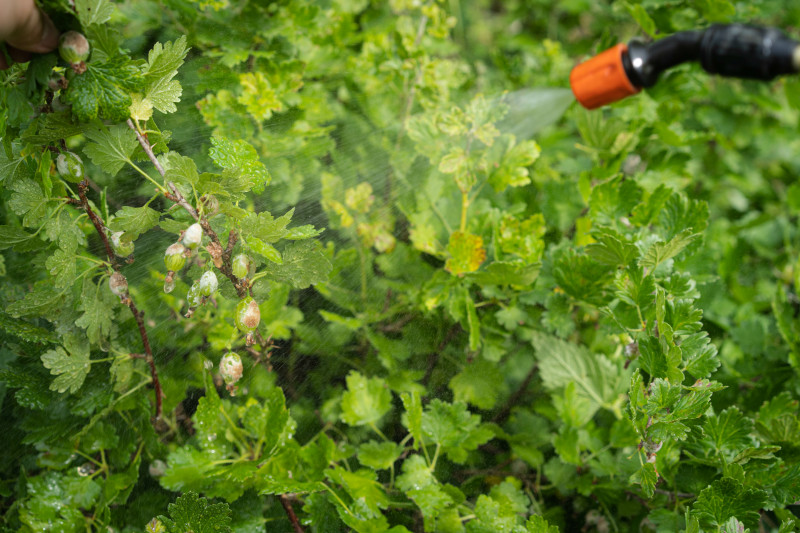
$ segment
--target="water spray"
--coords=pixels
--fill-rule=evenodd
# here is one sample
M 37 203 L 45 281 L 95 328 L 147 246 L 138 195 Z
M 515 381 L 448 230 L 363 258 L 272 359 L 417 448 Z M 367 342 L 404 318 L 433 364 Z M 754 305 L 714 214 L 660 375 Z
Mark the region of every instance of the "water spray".
M 574 95 L 580 104 L 587 109 L 594 109 L 638 93 L 641 89 L 653 86 L 662 72 L 683 62 L 698 61 L 706 72 L 728 77 L 769 81 L 778 76 L 800 72 L 800 43 L 790 38 L 779 29 L 740 24 L 714 25 L 704 30 L 679 32 L 647 45 L 635 39 L 627 44 L 619 44 L 576 66 L 571 72 L 570 83 Z

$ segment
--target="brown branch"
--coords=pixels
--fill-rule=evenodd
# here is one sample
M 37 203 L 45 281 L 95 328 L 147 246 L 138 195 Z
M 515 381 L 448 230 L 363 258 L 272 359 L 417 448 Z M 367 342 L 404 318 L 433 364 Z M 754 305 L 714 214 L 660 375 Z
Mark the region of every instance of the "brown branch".
M 238 237 L 234 230 L 230 231 L 227 246 L 223 247 L 218 235 L 213 229 L 206 218 L 200 217 L 196 209 L 186 200 L 173 182 L 166 180 L 165 171 L 157 159 L 148 140 L 137 130 L 130 118 L 127 122 L 130 129 L 134 131 L 140 145 L 161 176 L 165 179 L 169 191 L 164 192 L 165 197 L 186 210 L 201 226 L 204 232 L 212 242 L 224 251 L 222 257 L 222 265 L 219 269 L 233 284 L 240 299 L 247 295 L 247 281 L 236 277 L 232 272 L 231 257 L 234 245 Z
M 455 323 L 448 331 L 445 336 L 438 346 L 436 351 L 429 354 L 428 359 L 426 372 L 423 378 L 422 382 L 427 386 L 429 380 L 435 368 L 439 355 L 455 337 L 461 330 L 461 327 L 459 323 Z
M 144 313 L 138 309 L 129 294 L 124 294 L 121 300 L 131 311 L 136 321 L 145 351 L 145 359 L 149 365 L 155 394 L 156 406 L 155 420 L 159 420 L 162 412 L 162 392 L 148 336 L 144 324 Z M 119 272 L 120 268 L 108 239 L 105 226 L 98 216 L 90 206 L 86 193 L 89 183 L 85 180 L 78 184 L 78 192 L 81 205 L 94 225 L 104 245 L 109 262 L 115 271 Z
M 118 271 L 119 267 L 116 261 L 116 257 L 109 242 L 106 229 L 104 224 L 90 206 L 86 194 L 86 190 L 88 186 L 88 180 L 83 180 L 78 185 L 78 192 L 81 206 L 87 214 L 94 226 L 104 245 L 109 262 L 114 270 Z
M 519 387 L 509 398 L 502 410 L 497 413 L 493 418 L 493 423 L 502 423 L 509 415 L 512 409 L 519 401 L 524 394 L 527 388 L 538 370 L 538 365 L 534 364 Z
M 304 532 L 294 511 L 290 501 L 287 495 L 280 495 L 279 499 L 283 507 L 292 526 L 295 533 L 304 533 Z

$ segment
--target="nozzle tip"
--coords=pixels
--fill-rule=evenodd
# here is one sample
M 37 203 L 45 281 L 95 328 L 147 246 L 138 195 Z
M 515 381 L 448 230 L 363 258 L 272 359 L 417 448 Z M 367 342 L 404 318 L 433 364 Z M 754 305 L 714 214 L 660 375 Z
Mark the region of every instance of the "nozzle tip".
M 594 109 L 637 93 L 640 89 L 632 84 L 625 70 L 623 59 L 627 51 L 627 45 L 619 44 L 574 67 L 570 75 L 570 83 L 573 93 L 580 104 L 587 109 Z

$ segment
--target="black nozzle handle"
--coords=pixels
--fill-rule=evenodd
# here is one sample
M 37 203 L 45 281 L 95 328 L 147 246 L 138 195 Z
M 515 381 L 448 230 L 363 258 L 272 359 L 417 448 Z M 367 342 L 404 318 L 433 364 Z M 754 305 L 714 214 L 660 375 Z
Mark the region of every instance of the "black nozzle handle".
M 730 77 L 761 80 L 771 80 L 778 76 L 800 72 L 800 44 L 776 28 L 739 24 L 714 25 L 703 31 L 690 31 L 677 33 L 648 45 L 635 41 L 629 43 L 627 57 L 624 61 L 625 70 L 631 82 L 638 87 L 649 87 L 655 84 L 661 72 L 673 66 L 688 61 L 699 61 L 703 69 L 710 73 Z

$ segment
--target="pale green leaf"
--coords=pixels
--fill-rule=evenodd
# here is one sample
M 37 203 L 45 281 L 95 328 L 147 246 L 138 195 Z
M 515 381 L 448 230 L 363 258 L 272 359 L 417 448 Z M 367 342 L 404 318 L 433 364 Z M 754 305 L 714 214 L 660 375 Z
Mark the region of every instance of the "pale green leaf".
M 92 142 L 88 143 L 84 149 L 85 153 L 91 158 L 92 162 L 114 177 L 119 172 L 125 164 L 131 162 L 131 156 L 138 144 L 134 132 L 124 125 L 120 124 L 107 128 L 103 127 L 87 131 L 86 135 Z

